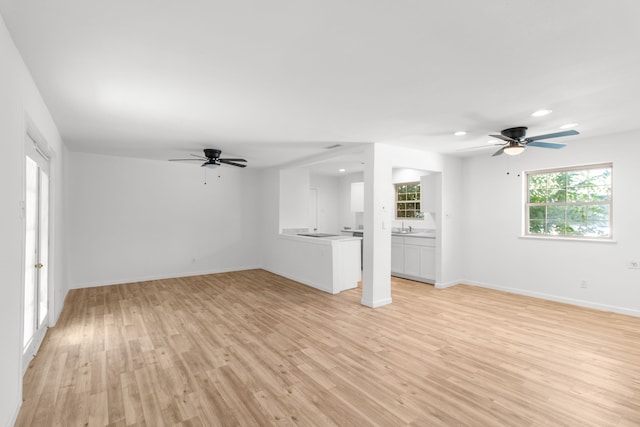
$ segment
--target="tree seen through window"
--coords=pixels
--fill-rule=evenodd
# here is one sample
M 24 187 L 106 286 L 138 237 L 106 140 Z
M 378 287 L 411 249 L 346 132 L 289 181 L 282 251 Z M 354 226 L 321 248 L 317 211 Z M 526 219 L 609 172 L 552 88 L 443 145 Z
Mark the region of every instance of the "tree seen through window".
M 527 187 L 528 191 L 526 207 L 527 229 L 527 234 L 536 235 L 607 238 L 611 237 L 612 177 L 612 164 L 607 164 L 547 171 L 527 172 Z
M 420 191 L 420 183 L 416 182 L 414 183 L 404 183 L 395 185 L 396 191 L 396 219 L 416 219 L 420 218 L 421 210 L 421 204 L 420 199 L 421 195 Z

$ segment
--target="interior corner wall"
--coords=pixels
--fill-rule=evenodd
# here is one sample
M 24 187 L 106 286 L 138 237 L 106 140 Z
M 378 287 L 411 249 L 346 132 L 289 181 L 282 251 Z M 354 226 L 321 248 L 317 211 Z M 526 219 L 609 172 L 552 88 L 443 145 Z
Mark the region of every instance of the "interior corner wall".
M 280 169 L 279 192 L 279 231 L 286 229 L 300 229 L 309 227 L 309 205 L 310 183 L 310 173 L 308 169 L 302 168 Z
M 22 399 L 22 369 L 21 365 L 22 347 L 22 293 L 24 224 L 20 206 L 24 199 L 24 192 L 25 138 L 28 120 L 37 129 L 55 155 L 52 161 L 51 208 L 51 239 L 50 280 L 53 287 L 54 315 L 60 311 L 66 291 L 64 261 L 59 249 L 63 244 L 63 232 L 64 219 L 62 215 L 64 199 L 63 185 L 64 145 L 54 122 L 2 19 L 0 17 L 0 56 L 1 72 L 0 77 L 0 175 L 0 198 L 3 207 L 0 211 L 0 276 L 2 282 L 0 289 L 0 361 L 0 376 L 2 383 L 0 390 L 0 426 L 12 425 L 20 407 Z
M 593 138 L 581 135 L 566 141 L 569 145 L 560 151 L 530 148 L 518 157 L 480 155 L 465 159 L 463 165 L 465 200 L 464 237 L 464 273 L 467 283 L 584 306 L 640 316 L 640 270 L 629 269 L 627 263 L 631 260 L 640 260 L 640 228 L 637 223 L 640 213 L 640 200 L 637 193 L 640 171 L 638 167 L 640 131 L 630 133 Z M 601 163 L 613 162 L 613 243 L 566 240 L 552 240 L 521 238 L 524 212 L 524 185 L 522 171 Z M 581 287 L 582 280 L 587 282 L 587 288 Z
M 261 225 L 259 230 L 260 256 L 260 263 L 261 267 L 267 269 L 275 263 L 278 255 L 275 251 L 277 239 L 280 232 L 279 206 L 280 192 L 280 171 L 275 168 L 270 168 L 263 171 L 262 175 L 262 179 L 259 184 L 260 202 L 260 221 Z
M 332 176 L 315 175 L 313 173 L 310 177 L 310 187 L 317 189 L 317 232 L 333 234 L 338 234 L 340 230 L 339 221 L 339 178 Z
M 441 236 L 440 253 L 440 262 L 436 269 L 437 287 L 444 287 L 460 283 L 464 276 L 463 260 L 460 255 L 463 251 L 466 244 L 466 238 L 463 234 L 465 194 L 462 176 L 462 160 L 456 157 L 448 156 L 443 156 L 443 171 L 440 177 L 441 186 L 440 199 L 441 210 L 436 221 L 438 225 L 437 236 Z
M 352 229 L 356 229 L 358 224 L 358 214 L 360 217 L 360 225 L 363 225 L 362 220 L 363 214 L 351 211 L 351 184 L 357 182 L 364 182 L 364 172 L 357 172 L 339 178 L 338 199 L 338 226 L 340 230 L 346 227 L 351 227 Z
M 69 279 L 72 288 L 86 287 L 257 268 L 260 263 L 258 233 L 261 220 L 260 191 L 261 171 L 250 167 L 244 169 L 227 167 L 211 170 L 188 164 L 72 152 L 69 157 L 69 217 Z

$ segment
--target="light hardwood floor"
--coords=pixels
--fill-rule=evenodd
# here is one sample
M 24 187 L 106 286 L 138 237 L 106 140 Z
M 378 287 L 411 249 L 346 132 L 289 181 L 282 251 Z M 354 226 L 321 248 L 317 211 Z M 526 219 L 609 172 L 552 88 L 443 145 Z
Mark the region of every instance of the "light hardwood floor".
M 393 304 L 373 310 L 360 305 L 360 288 L 332 296 L 261 270 L 249 271 L 76 290 L 70 291 L 59 324 L 49 330 L 40 351 L 25 375 L 24 401 L 17 426 L 164 426 L 251 426 L 256 425 L 379 426 L 640 426 L 640 318 L 596 311 L 464 285 L 441 290 L 416 282 L 393 279 Z

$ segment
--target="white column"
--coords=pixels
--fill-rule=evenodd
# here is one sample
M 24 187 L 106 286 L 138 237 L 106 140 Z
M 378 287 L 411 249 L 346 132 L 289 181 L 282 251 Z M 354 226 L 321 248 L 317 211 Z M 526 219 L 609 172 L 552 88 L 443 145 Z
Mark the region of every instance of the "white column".
M 394 211 L 393 200 L 392 169 L 390 147 L 383 144 L 370 144 L 365 150 L 365 167 L 364 180 L 365 184 L 364 233 L 363 276 L 362 304 L 373 308 L 392 303 L 391 294 L 390 260 L 391 256 L 391 219 Z

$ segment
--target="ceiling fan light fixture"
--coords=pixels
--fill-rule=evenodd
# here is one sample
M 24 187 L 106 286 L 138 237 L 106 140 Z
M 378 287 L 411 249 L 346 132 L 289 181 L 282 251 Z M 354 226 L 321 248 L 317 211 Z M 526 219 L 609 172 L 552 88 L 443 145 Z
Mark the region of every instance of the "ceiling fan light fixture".
M 552 110 L 550 109 L 541 109 L 536 111 L 531 114 L 532 117 L 542 117 L 548 115 L 552 113 Z
M 521 154 L 525 149 L 525 147 L 521 145 L 511 145 L 504 148 L 504 153 L 508 155 L 513 156 Z
M 202 166 L 210 169 L 214 169 L 218 167 L 219 167 L 219 165 L 214 163 L 206 162 L 208 163 L 204 163 Z

